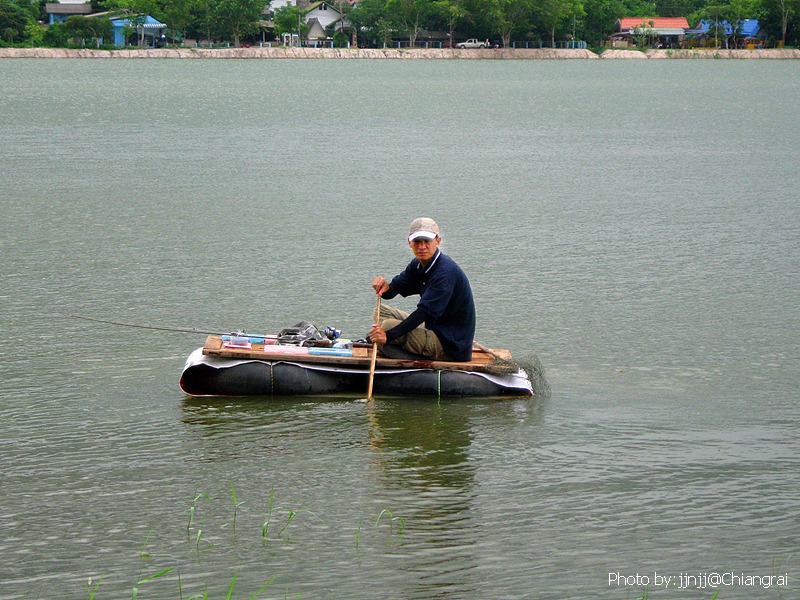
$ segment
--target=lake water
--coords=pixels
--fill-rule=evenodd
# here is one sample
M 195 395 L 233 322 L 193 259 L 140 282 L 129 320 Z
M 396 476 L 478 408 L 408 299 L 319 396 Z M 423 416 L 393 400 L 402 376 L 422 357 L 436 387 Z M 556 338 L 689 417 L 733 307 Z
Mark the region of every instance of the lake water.
M 800 220 L 798 166 L 800 63 L 793 61 L 236 61 L 8 59 L 0 62 L 0 276 L 0 474 L 0 598 L 86 598 L 99 582 L 96 598 L 153 598 L 224 597 L 235 576 L 235 597 L 248 597 L 272 579 L 263 598 L 641 598 L 768 598 L 795 598 L 800 592 L 800 417 L 798 413 Z M 403 236 L 409 221 L 431 215 L 442 225 L 443 249 L 466 269 L 477 297 L 479 341 L 542 361 L 552 390 L 549 397 L 500 401 L 378 398 L 373 407 L 351 398 L 189 399 L 177 387 L 183 361 L 205 336 L 102 325 L 71 318 L 73 314 L 154 326 L 271 333 L 305 319 L 359 338 L 367 331 L 374 302 L 370 279 L 397 273 L 411 257 Z

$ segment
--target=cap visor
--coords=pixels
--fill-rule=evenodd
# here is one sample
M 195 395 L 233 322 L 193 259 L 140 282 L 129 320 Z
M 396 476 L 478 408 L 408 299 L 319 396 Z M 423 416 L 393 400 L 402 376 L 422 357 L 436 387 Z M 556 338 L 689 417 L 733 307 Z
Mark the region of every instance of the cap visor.
M 419 239 L 433 240 L 437 237 L 436 234 L 429 232 L 415 232 L 409 236 L 408 240 L 413 241 Z

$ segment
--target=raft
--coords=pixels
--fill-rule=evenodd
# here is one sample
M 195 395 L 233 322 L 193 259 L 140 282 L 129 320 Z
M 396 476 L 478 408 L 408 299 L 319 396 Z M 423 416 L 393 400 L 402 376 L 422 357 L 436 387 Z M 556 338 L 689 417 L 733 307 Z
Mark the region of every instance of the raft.
M 190 396 L 273 396 L 354 394 L 363 397 L 367 391 L 373 347 L 366 344 L 350 348 L 314 347 L 276 344 L 269 336 L 238 338 L 231 336 L 210 335 L 202 348 L 197 349 L 187 358 L 180 380 L 181 389 Z M 474 397 L 510 396 L 515 397 L 533 396 L 532 385 L 525 371 L 514 363 L 509 350 L 481 348 L 474 350 L 472 362 L 452 362 L 377 356 L 373 388 L 374 395 L 395 396 Z

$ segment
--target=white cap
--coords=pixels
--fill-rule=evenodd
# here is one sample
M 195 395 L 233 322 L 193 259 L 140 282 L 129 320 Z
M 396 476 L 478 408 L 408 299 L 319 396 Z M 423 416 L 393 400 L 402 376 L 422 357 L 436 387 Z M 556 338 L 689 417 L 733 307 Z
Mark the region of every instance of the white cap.
M 439 236 L 439 227 L 433 219 L 425 217 L 414 219 L 409 228 L 408 241 L 413 241 L 422 238 L 432 240 Z

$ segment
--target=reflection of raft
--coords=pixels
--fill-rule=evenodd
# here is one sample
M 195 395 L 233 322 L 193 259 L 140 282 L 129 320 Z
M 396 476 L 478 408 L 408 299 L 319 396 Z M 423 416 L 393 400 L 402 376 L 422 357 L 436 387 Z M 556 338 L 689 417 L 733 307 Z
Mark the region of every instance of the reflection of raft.
M 367 346 L 345 349 L 266 344 L 264 339 L 252 338 L 242 342 L 212 335 L 208 337 L 204 347 L 196 350 L 188 357 L 180 381 L 181 388 L 191 396 L 233 396 L 310 395 L 343 393 L 364 395 L 367 390 L 372 348 Z M 400 396 L 532 396 L 532 387 L 527 375 L 522 369 L 508 367 L 513 363 L 508 350 L 481 350 L 473 351 L 473 360 L 467 363 L 377 357 L 374 384 L 374 394 Z

